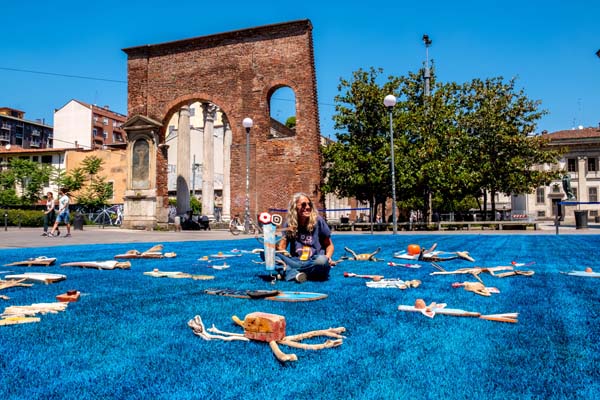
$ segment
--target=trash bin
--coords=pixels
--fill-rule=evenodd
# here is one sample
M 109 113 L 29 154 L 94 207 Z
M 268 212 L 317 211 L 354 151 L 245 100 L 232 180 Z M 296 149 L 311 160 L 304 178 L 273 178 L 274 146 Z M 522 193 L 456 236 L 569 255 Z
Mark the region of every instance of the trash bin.
M 83 230 L 84 220 L 84 215 L 78 212 L 79 213 L 76 213 L 74 218 L 73 221 L 73 229 L 76 230 Z
M 600 216 L 595 216 L 595 221 L 596 223 L 600 223 Z
M 577 229 L 583 229 L 588 228 L 588 211 L 586 210 L 576 210 L 578 211 L 574 211 L 575 215 L 576 230 Z

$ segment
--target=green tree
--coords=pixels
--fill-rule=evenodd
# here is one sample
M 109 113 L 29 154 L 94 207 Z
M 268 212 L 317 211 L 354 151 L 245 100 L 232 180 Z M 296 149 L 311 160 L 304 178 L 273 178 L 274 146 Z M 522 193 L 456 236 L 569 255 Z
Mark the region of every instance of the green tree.
M 43 194 L 43 189 L 47 184 L 50 178 L 52 172 L 50 167 L 33 161 L 15 158 L 13 157 L 10 161 L 8 169 L 0 173 L 0 187 L 3 193 L 0 195 L 0 199 L 3 204 L 25 205 L 29 205 L 37 203 Z
M 516 90 L 516 79 L 505 82 L 502 77 L 484 79 L 475 79 L 463 86 L 462 107 L 463 112 L 459 119 L 460 126 L 467 134 L 467 140 L 464 144 L 466 162 L 473 167 L 473 174 L 477 176 L 477 185 L 484 197 L 484 212 L 487 204 L 486 197 L 488 192 L 491 198 L 492 213 L 495 217 L 495 198 L 497 193 L 503 193 L 507 195 L 529 193 L 539 186 L 546 185 L 559 176 L 558 169 L 546 171 L 535 167 L 546 163 L 553 164 L 559 160 L 560 152 L 546 149 L 547 140 L 542 137 L 531 136 L 536 127 L 536 123 L 547 112 L 539 109 L 541 102 L 528 99 L 523 90 Z
M 285 123 L 286 127 L 291 128 L 289 129 L 294 129 L 296 126 L 296 117 L 294 116 L 292 116 L 288 118 Z
M 430 95 L 426 96 L 424 88 L 423 70 L 402 77 L 401 100 L 396 107 L 402 108 L 401 118 L 397 123 L 399 132 L 407 138 L 408 145 L 404 149 L 405 153 L 403 158 L 410 166 L 406 177 L 400 180 L 401 188 L 408 198 L 404 203 L 405 208 L 418 208 L 423 210 L 426 220 L 430 220 L 430 210 L 434 202 L 436 210 L 445 211 L 453 211 L 455 206 L 469 193 L 468 189 L 474 179 L 472 169 L 464 161 L 464 152 L 463 147 L 464 135 L 457 125 L 457 117 L 460 113 L 460 86 L 454 83 L 437 83 L 434 67 L 432 68 L 430 84 L 432 89 Z
M 337 141 L 325 146 L 323 150 L 325 181 L 323 187 L 323 193 L 334 193 L 339 197 L 354 197 L 361 201 L 367 201 L 373 207 L 383 203 L 391 194 L 389 139 L 389 121 L 388 112 L 383 103 L 385 95 L 397 92 L 399 82 L 398 78 L 390 77 L 380 85 L 379 81 L 383 70 L 372 68 L 368 71 L 360 70 L 353 73 L 352 80 L 341 79 L 338 88 L 339 94 L 335 97 L 336 111 L 334 118 L 334 128 L 342 132 L 336 134 Z
M 82 160 L 81 165 L 73 169 L 68 173 L 58 172 L 55 177 L 55 182 L 61 187 L 66 188 L 75 199 L 77 204 L 90 208 L 98 208 L 107 204 L 107 200 L 113 196 L 112 184 L 107 182 L 105 177 L 97 175 L 102 171 L 103 167 L 104 161 L 98 157 L 94 156 L 87 156 Z

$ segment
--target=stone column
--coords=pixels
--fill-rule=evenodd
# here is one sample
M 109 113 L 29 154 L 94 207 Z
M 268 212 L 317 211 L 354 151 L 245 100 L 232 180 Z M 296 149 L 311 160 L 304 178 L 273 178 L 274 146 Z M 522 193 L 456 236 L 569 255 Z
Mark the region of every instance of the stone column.
M 177 144 L 177 161 L 176 168 L 177 180 L 176 184 L 177 192 L 177 202 L 176 206 L 178 215 L 185 214 L 190 208 L 190 175 L 191 171 L 190 160 L 190 113 L 188 105 L 184 105 L 180 110 L 179 114 Z
M 577 201 L 582 201 L 586 202 L 589 201 L 589 194 L 587 186 L 586 178 L 587 162 L 587 157 L 583 156 L 578 156 L 577 177 L 577 190 L 578 192 L 576 198 Z
M 224 143 L 223 144 L 223 177 L 222 200 L 223 205 L 222 216 L 222 221 L 231 221 L 231 183 L 230 179 L 231 165 L 231 156 L 232 134 L 226 115 L 222 114 Z
M 202 214 L 208 216 L 209 220 L 214 220 L 214 140 L 213 136 L 214 132 L 214 122 L 217 110 L 217 106 L 211 103 L 203 103 L 204 114 L 203 151 L 202 190 Z

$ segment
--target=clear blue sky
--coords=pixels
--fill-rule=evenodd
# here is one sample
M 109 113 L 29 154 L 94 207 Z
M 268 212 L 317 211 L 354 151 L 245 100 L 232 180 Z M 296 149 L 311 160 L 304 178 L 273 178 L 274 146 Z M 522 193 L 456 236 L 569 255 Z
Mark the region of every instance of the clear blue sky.
M 2 36 L 0 40 L 0 105 L 20 109 L 26 112 L 26 119 L 43 118 L 52 125 L 53 111 L 73 99 L 110 107 L 117 112 L 127 114 L 126 57 L 121 48 L 165 42 L 299 19 L 311 19 L 313 29 L 322 135 L 333 136 L 333 100 L 340 77 L 348 78 L 359 68 L 382 67 L 385 75 L 402 75 L 420 68 L 425 58 L 425 50 L 421 38 L 426 32 L 433 41 L 429 54 L 436 64 L 438 80 L 462 83 L 472 79 L 502 76 L 506 79 L 517 77 L 517 82 L 530 99 L 539 99 L 549 112 L 540 122 L 537 130 L 557 131 L 578 126 L 597 126 L 600 121 L 600 59 L 594 53 L 600 49 L 600 1 L 516 1 L 512 0 L 490 1 L 340 1 L 239 1 L 219 2 L 119 1 L 107 0 L 102 2 L 33 0 L 25 3 L 14 1 L 6 2 L 1 7 Z M 11 69 L 98 78 L 106 80 L 90 80 L 15 71 Z

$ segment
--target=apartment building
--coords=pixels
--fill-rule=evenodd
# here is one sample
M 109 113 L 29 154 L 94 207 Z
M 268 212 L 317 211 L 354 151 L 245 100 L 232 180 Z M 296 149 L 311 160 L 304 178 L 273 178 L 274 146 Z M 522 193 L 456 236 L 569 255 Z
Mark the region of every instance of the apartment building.
M 549 146 L 565 149 L 564 153 L 558 164 L 559 169 L 570 176 L 571 186 L 577 202 L 588 203 L 558 207 L 558 203 L 567 199 L 563 188 L 561 179 L 557 179 L 546 186 L 539 187 L 531 194 L 512 196 L 512 210 L 521 210 L 531 218 L 540 219 L 553 219 L 557 214 L 567 221 L 574 221 L 574 210 L 587 210 L 589 217 L 593 219 L 600 215 L 600 204 L 593 204 L 598 202 L 598 193 L 600 189 L 600 127 L 581 127 L 549 133 L 545 132 L 541 133 L 548 136 L 550 140 Z M 546 165 L 539 168 L 549 169 L 553 166 Z
M 109 204 L 122 204 L 126 186 L 126 150 L 122 149 L 92 150 L 85 150 L 81 147 L 77 148 L 65 148 L 25 149 L 14 146 L 9 147 L 11 148 L 0 147 L 0 172 L 9 168 L 11 159 L 16 158 L 30 161 L 50 166 L 58 171 L 62 171 L 67 173 L 75 168 L 81 167 L 83 161 L 86 157 L 91 156 L 100 158 L 103 162 L 102 170 L 98 175 L 105 178 L 108 183 L 113 187 L 113 197 L 107 200 Z M 42 194 L 50 191 L 56 195 L 59 188 L 52 182 L 48 182 L 43 189 Z M 71 200 L 76 204 L 76 198 Z
M 29 121 L 24 118 L 26 112 L 8 107 L 0 107 L 0 144 L 3 148 L 14 146 L 26 149 L 40 149 L 53 147 L 53 128 L 45 124 L 43 120 Z
M 126 133 L 121 127 L 128 117 L 124 115 L 110 110 L 108 106 L 101 107 L 96 105 L 89 104 L 76 100 L 72 100 L 54 112 L 54 140 L 57 146 L 69 148 L 76 147 L 82 147 L 86 149 L 98 149 L 110 147 L 126 148 Z

